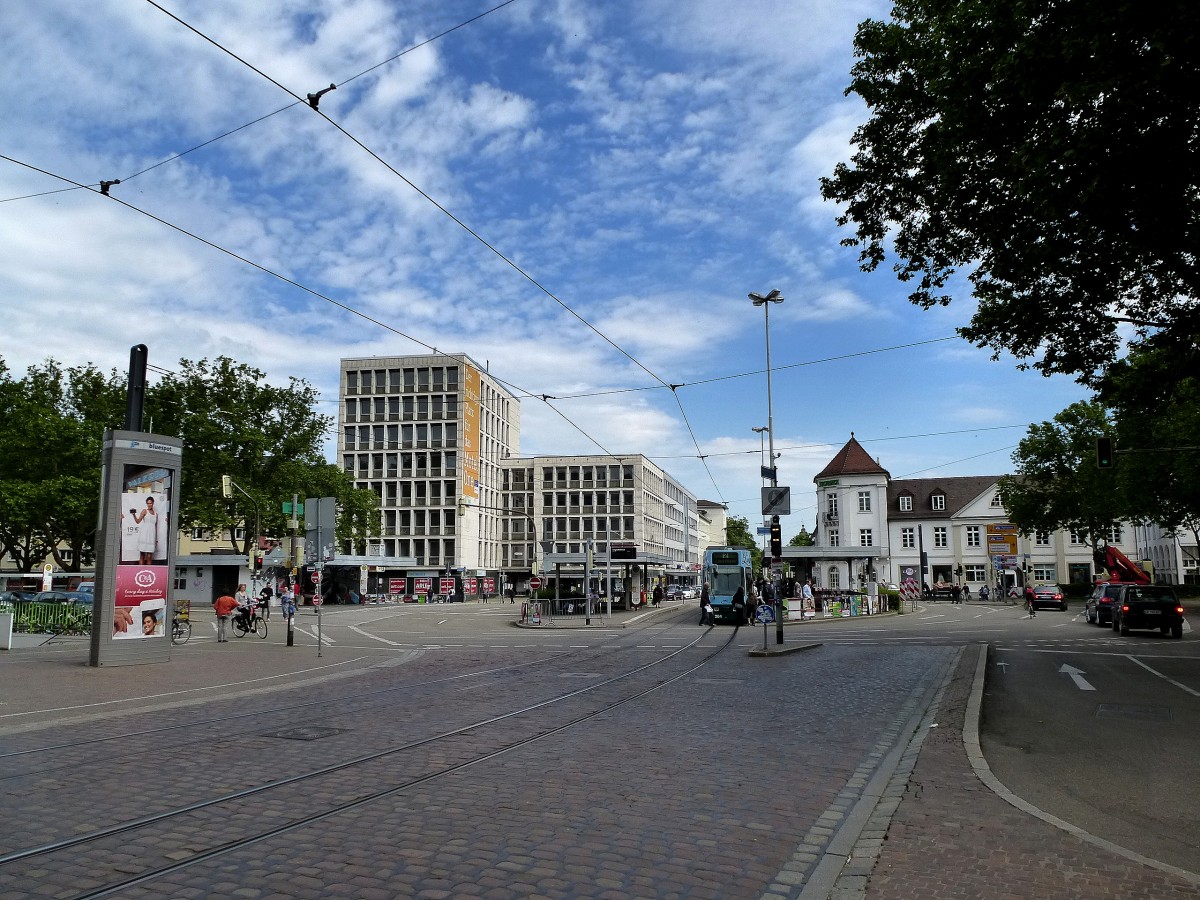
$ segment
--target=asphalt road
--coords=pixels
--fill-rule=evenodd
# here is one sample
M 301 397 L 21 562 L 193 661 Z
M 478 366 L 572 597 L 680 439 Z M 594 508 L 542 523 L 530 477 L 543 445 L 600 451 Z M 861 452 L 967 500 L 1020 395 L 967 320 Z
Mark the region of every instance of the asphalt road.
M 1194 872 L 1200 870 L 1200 781 L 1193 776 L 1200 754 L 1200 635 L 1187 621 L 1182 641 L 1144 631 L 1121 637 L 1108 628 L 1085 624 L 1080 603 L 1065 612 L 1040 610 L 1032 620 L 1016 605 L 934 603 L 911 615 L 886 620 L 886 628 L 828 639 L 906 643 L 987 642 L 991 649 L 980 725 L 982 750 L 995 776 L 1017 795 L 1050 814 L 1130 850 Z

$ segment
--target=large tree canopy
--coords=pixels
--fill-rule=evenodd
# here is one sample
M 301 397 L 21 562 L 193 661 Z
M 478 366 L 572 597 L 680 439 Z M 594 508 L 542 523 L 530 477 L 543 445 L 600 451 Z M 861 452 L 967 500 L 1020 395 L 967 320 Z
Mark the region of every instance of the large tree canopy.
M 1024 534 L 1069 529 L 1087 537 L 1093 547 L 1103 542 L 1122 517 L 1122 502 L 1111 471 L 1097 469 L 1095 462 L 1095 438 L 1112 430 L 1107 411 L 1097 403 L 1079 401 L 1056 415 L 1053 421 L 1032 425 L 1013 453 L 1016 474 L 1002 477 L 999 482 L 1000 497 L 1012 521 Z
M 282 536 L 287 526 L 281 503 L 299 497 L 335 497 L 339 508 L 337 535 L 340 544 L 364 553 L 368 537 L 378 534 L 378 499 L 372 491 L 356 489 L 350 476 L 324 459 L 320 451 L 333 420 L 316 412 L 317 394 L 309 384 L 294 378 L 285 388 L 267 383 L 263 372 L 223 357 L 211 362 L 181 360 L 178 369 L 147 389 L 145 399 L 146 430 L 183 438 L 184 452 L 178 507 L 179 526 L 233 532 L 233 526 L 246 524 L 247 540 L 232 544 L 232 549 L 246 553 L 257 513 L 261 534 Z M 104 430 L 123 428 L 126 403 L 126 377 L 114 371 L 106 375 L 89 366 L 64 369 L 53 360 L 30 368 L 22 379 L 14 379 L 0 358 L 0 412 L 7 427 L 0 434 L 0 560 L 7 556 L 20 571 L 30 571 L 51 556 L 60 568 L 71 571 L 93 563 L 100 486 L 101 444 Z M 241 489 L 230 502 L 221 494 L 221 475 L 230 475 Z
M 896 0 L 891 22 L 867 21 L 859 26 L 850 88 L 868 104 L 871 118 L 855 132 L 852 160 L 821 181 L 823 196 L 846 205 L 838 224 L 853 224 L 862 268 L 874 271 L 894 250 L 898 278 L 916 285 L 909 300 L 925 308 L 950 302 L 951 275 L 965 269 L 979 306 L 963 336 L 997 354 L 1004 349 L 1047 373 L 1071 373 L 1088 383 L 1118 354 L 1120 321 L 1152 326 L 1141 334 L 1177 354 L 1178 373 L 1198 364 L 1200 325 L 1200 113 L 1200 5 L 1191 0 L 1167 0 L 1152 10 L 1131 0 Z

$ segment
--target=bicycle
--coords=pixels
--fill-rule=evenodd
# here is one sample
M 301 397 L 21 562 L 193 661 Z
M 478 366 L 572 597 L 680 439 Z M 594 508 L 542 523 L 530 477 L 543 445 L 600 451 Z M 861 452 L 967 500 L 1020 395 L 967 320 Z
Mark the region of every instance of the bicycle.
M 1025 605 L 1028 616 L 1030 618 L 1036 617 L 1036 610 L 1034 602 L 1032 598 L 1030 598 L 1025 600 Z
M 176 615 L 172 620 L 171 640 L 173 644 L 181 645 L 187 643 L 191 635 L 191 628 L 190 621 L 185 617 Z
M 267 635 L 267 624 L 257 610 L 251 610 L 242 612 L 234 616 L 231 623 L 233 632 L 236 637 L 241 638 L 249 632 L 255 632 L 260 639 L 265 639 Z

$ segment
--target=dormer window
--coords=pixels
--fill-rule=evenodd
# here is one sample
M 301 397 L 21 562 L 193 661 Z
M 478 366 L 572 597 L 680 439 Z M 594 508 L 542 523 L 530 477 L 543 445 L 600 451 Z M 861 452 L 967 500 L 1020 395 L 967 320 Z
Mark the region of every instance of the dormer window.
M 912 496 L 907 495 L 899 496 L 899 510 L 905 512 L 910 512 L 913 508 L 912 500 L 913 500 Z
M 931 499 L 932 501 L 932 509 L 936 511 L 945 511 L 945 494 L 934 494 Z

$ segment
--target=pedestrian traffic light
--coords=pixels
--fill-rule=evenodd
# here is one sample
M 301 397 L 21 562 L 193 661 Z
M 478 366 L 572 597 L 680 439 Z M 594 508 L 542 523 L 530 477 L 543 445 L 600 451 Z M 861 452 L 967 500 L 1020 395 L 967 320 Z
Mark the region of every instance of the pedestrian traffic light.
M 1106 436 L 1100 436 L 1095 439 L 1096 465 L 1099 469 L 1108 469 L 1114 467 L 1114 455 L 1113 442 L 1111 438 Z
M 778 515 L 773 515 L 771 519 L 770 528 L 770 545 L 772 557 L 777 559 L 782 556 L 782 543 L 780 519 Z

